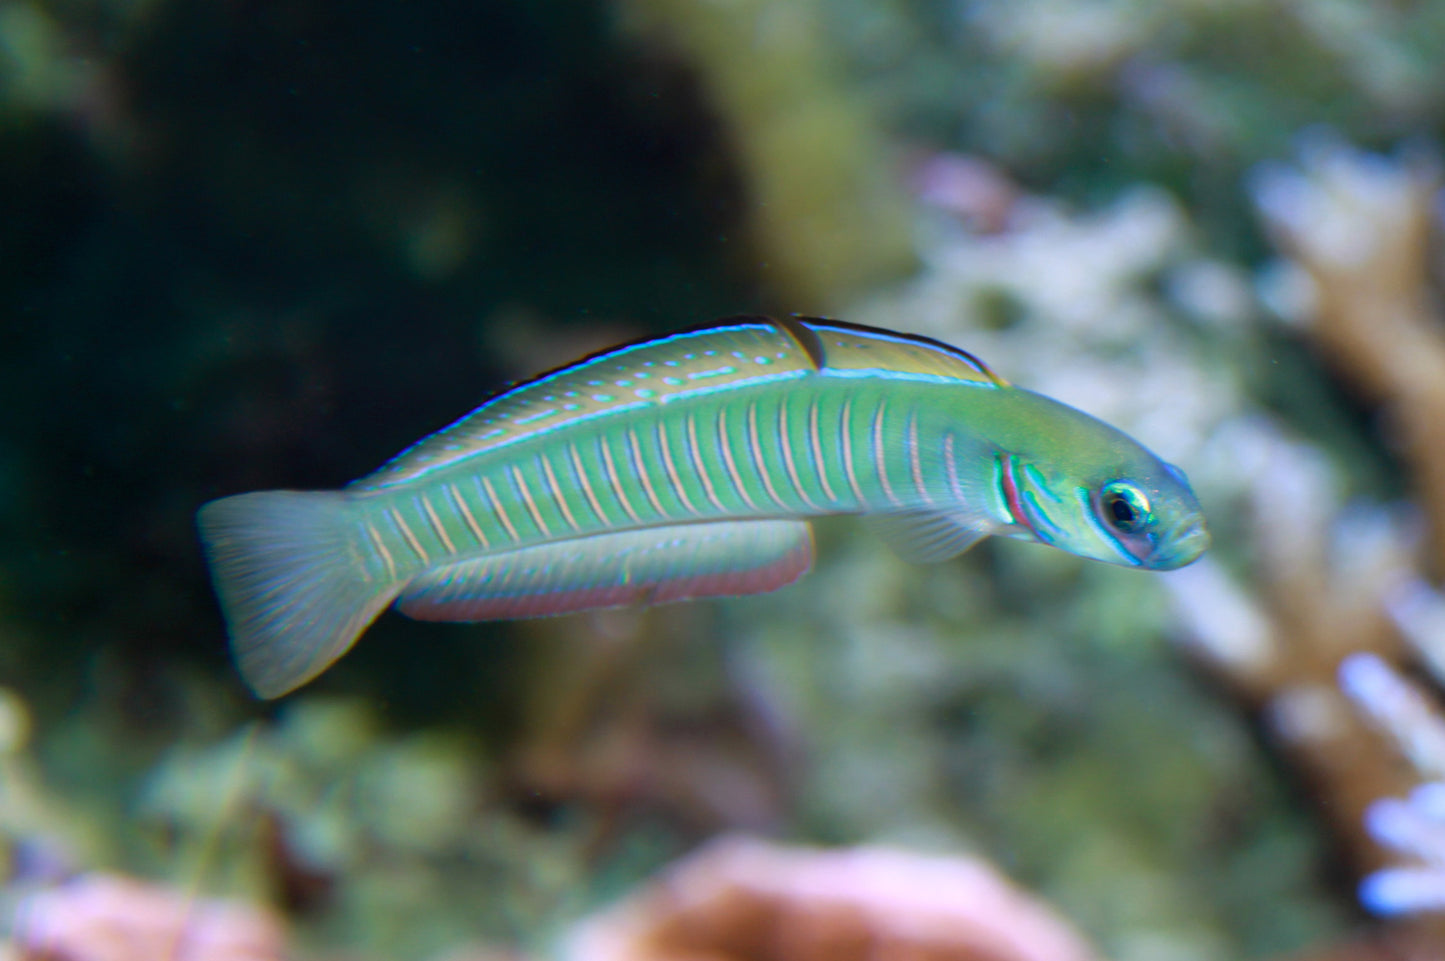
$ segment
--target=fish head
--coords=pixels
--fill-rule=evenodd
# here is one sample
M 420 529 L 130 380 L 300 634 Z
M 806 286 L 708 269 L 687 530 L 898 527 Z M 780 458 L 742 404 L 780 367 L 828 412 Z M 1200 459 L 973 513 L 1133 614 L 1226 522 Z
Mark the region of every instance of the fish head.
M 1001 460 L 1001 485 L 1013 519 L 1034 539 L 1083 557 L 1151 570 L 1172 570 L 1191 563 L 1209 547 L 1210 538 L 1200 506 L 1182 470 L 1150 456 L 1143 464 L 1096 472 L 1081 483 L 1077 474 L 1050 469 L 1051 465 L 1027 462 L 1010 454 Z
M 1201 506 L 1183 471 L 1161 459 L 1129 436 L 1087 414 L 1033 394 L 1040 415 L 1031 421 L 1031 430 L 1015 436 L 1015 444 L 998 452 L 998 492 L 1017 536 L 1034 539 L 1084 557 L 1149 570 L 1171 570 L 1187 565 L 1208 549 L 1210 538 Z
M 1190 564 L 1208 548 L 1210 539 L 1201 507 L 1183 471 L 1171 464 L 1158 460 L 1152 469 L 1113 478 L 1098 484 L 1090 491 L 1088 505 L 1091 524 L 1106 543 L 1108 551 L 1117 553 L 1121 562 L 1153 570 L 1171 570 Z

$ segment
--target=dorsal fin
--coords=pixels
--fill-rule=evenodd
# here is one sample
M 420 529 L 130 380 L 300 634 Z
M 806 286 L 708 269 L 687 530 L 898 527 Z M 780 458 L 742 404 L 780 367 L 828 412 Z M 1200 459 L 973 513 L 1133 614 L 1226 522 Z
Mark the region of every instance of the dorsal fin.
M 773 321 L 778 326 L 789 334 L 806 352 L 817 369 L 822 369 L 826 363 L 826 353 L 822 342 L 817 332 L 796 317 L 786 316 Z
M 815 333 L 822 345 L 823 363 L 819 365 L 825 372 L 840 376 L 878 376 L 928 380 L 934 379 L 975 383 L 982 386 L 1007 387 L 1009 383 L 971 353 L 926 336 L 905 334 L 831 319 L 803 317 L 797 320 Z
M 480 453 L 582 421 L 716 390 L 812 374 L 817 368 L 807 344 L 786 327 L 767 317 L 742 315 L 711 325 L 617 347 L 505 389 L 453 424 L 426 437 L 350 487 L 354 491 L 378 490 L 456 464 Z
M 662 337 L 616 347 L 503 390 L 451 425 L 419 441 L 349 488 L 354 492 L 377 490 L 455 465 L 481 453 L 583 421 L 722 389 L 805 376 L 814 373 L 846 377 L 872 376 L 1002 386 L 1008 385 L 973 355 L 933 339 L 818 318 L 775 318 L 746 314 Z

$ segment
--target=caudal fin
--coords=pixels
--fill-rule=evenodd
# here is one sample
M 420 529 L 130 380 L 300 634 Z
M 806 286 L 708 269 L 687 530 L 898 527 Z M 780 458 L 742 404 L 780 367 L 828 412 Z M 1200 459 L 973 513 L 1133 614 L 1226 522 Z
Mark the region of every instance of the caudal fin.
M 261 697 L 276 698 L 314 678 L 337 660 L 396 595 L 401 585 L 366 568 L 362 542 L 346 495 L 339 492 L 262 491 L 223 498 L 202 506 L 196 518 L 216 592 L 229 629 L 233 654 L 244 681 Z

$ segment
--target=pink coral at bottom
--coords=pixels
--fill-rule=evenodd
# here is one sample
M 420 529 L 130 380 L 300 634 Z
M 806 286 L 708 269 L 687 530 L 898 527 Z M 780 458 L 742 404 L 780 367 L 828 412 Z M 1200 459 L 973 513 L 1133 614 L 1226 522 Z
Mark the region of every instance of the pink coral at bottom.
M 192 899 L 170 888 L 113 875 L 90 874 L 30 896 L 20 906 L 14 935 L 23 961 L 281 961 L 285 956 L 285 935 L 281 923 L 267 912 L 237 903 Z
M 973 859 L 923 856 L 876 846 L 824 852 L 784 847 L 743 837 L 718 840 L 687 859 L 643 892 L 582 924 L 568 944 L 567 961 L 900 961 L 1094 961 L 1096 955 L 1065 921 L 984 863 Z

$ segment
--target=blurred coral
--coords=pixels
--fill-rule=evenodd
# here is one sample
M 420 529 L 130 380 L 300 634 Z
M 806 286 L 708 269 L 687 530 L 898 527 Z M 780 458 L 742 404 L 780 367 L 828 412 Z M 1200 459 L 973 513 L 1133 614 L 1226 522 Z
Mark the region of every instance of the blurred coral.
M 981 157 L 944 151 L 922 152 L 915 158 L 908 173 L 908 184 L 920 203 L 952 214 L 966 226 L 980 233 L 996 233 L 1007 228 L 1016 206 L 1025 196 L 1019 185 L 1002 169 Z
M 926 856 L 880 847 L 822 851 L 785 847 L 745 837 L 726 837 L 700 850 L 642 893 L 581 925 L 564 954 L 571 961 L 825 961 L 927 959 L 931 961 L 1088 961 L 1096 956 L 1082 939 L 1049 908 L 1011 884 L 985 863 L 967 858 Z
M 1359 888 L 1360 901 L 1371 911 L 1384 917 L 1445 912 L 1445 780 L 1445 732 L 1445 716 L 1436 702 L 1415 683 L 1402 676 L 1384 660 L 1373 654 L 1362 652 L 1351 655 L 1339 666 L 1340 686 L 1371 722 L 1394 742 L 1398 750 L 1420 774 L 1436 779 L 1414 788 L 1406 798 L 1385 797 L 1371 803 L 1363 815 L 1364 828 L 1376 842 L 1406 859 L 1406 863 L 1383 868 L 1366 877 Z
M 1343 660 L 1339 668 L 1340 687 L 1367 719 L 1393 742 L 1397 752 L 1409 761 L 1414 771 L 1426 777 L 1445 778 L 1445 719 L 1436 703 L 1418 684 L 1407 679 L 1378 655 L 1363 651 L 1352 654 Z
M 1390 858 L 1365 828 L 1365 813 L 1377 798 L 1407 792 L 1422 776 L 1400 741 L 1388 736 L 1336 683 L 1336 667 L 1368 656 L 1372 663 L 1400 662 L 1407 654 L 1389 604 L 1417 575 L 1410 513 L 1342 500 L 1338 472 L 1324 453 L 1260 419 L 1232 424 L 1228 446 L 1240 476 L 1256 479 L 1243 494 L 1240 515 L 1253 556 L 1248 585 L 1234 576 L 1222 559 L 1208 558 L 1161 581 L 1172 595 L 1188 651 L 1263 720 L 1268 731 L 1304 776 L 1356 869 L 1367 871 L 1385 866 Z M 1392 695 L 1374 703 L 1397 713 L 1405 706 Z M 1408 713 L 1415 721 L 1429 712 L 1419 706 Z
M 1429 556 L 1434 575 L 1445 575 L 1445 331 L 1431 291 L 1432 245 L 1435 234 L 1435 199 L 1442 181 L 1439 159 L 1420 151 L 1393 158 L 1360 152 L 1322 134 L 1307 142 L 1298 169 L 1279 164 L 1263 167 L 1254 178 L 1255 199 L 1273 239 L 1303 277 L 1306 296 L 1300 320 L 1330 361 L 1370 401 L 1381 404 L 1430 527 Z
M 1423 859 L 1423 863 L 1383 869 L 1368 876 L 1360 887 L 1360 901 L 1374 913 L 1387 916 L 1420 912 L 1445 910 L 1445 783 L 1433 782 L 1415 789 L 1407 799 L 1389 798 L 1378 800 L 1368 809 L 1366 827 L 1378 841 L 1410 857 Z
M 176 890 L 116 875 L 88 874 L 60 886 L 35 893 L 21 904 L 15 937 L 20 949 L 19 961 L 280 961 L 285 955 L 285 934 L 279 921 L 268 912 L 238 903 L 195 899 Z
M 1416 664 L 1432 670 L 1440 682 L 1441 599 L 1429 580 L 1445 571 L 1445 351 L 1430 278 L 1434 201 L 1440 182 L 1439 164 L 1421 152 L 1398 159 L 1362 153 L 1321 134 L 1308 139 L 1298 167 L 1267 165 L 1254 175 L 1255 201 L 1271 235 L 1288 260 L 1273 271 L 1273 306 L 1307 335 L 1365 401 L 1379 405 L 1419 509 L 1346 503 L 1342 462 L 1258 417 L 1236 420 L 1215 438 L 1244 484 L 1239 496 L 1255 556 L 1247 589 L 1214 557 L 1166 580 L 1197 656 L 1257 711 L 1306 776 L 1357 867 L 1371 872 L 1360 891 L 1366 907 L 1387 917 L 1433 910 L 1442 885 L 1436 849 L 1438 794 L 1421 782 L 1445 776 L 1445 717 L 1432 697 L 1404 675 Z M 1387 957 L 1438 956 L 1439 929 L 1423 926 L 1407 932 L 1411 946 Z M 1424 864 L 1398 865 L 1399 853 Z

